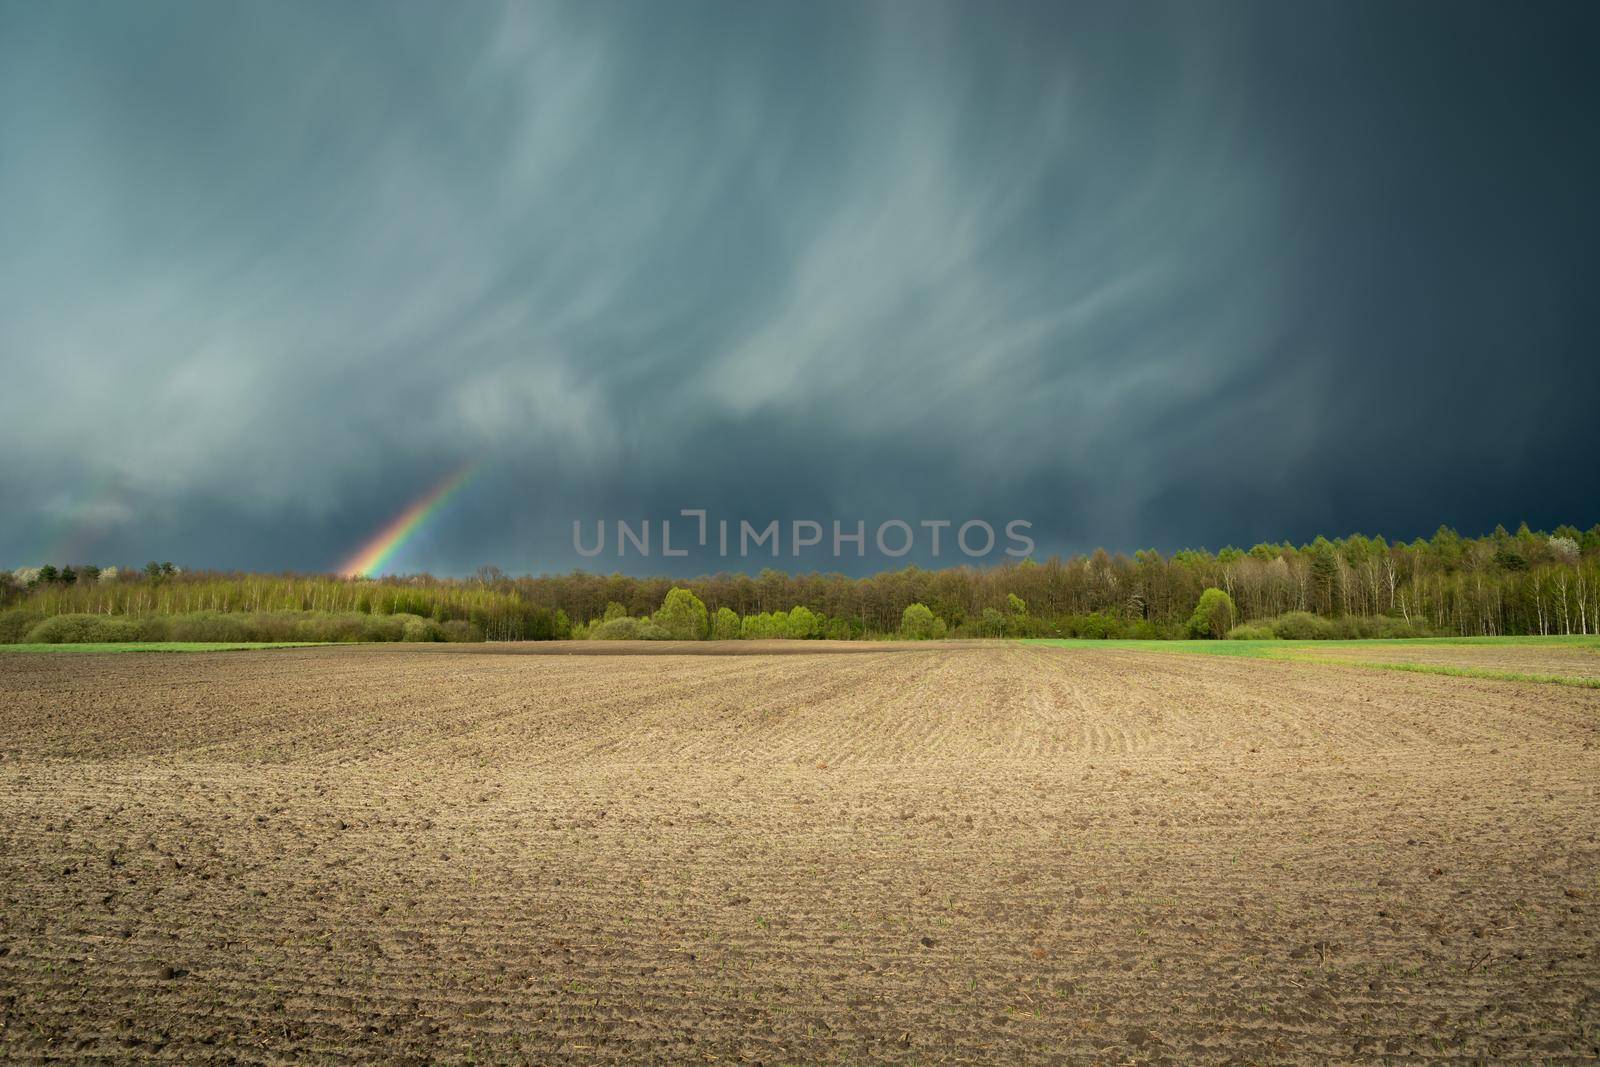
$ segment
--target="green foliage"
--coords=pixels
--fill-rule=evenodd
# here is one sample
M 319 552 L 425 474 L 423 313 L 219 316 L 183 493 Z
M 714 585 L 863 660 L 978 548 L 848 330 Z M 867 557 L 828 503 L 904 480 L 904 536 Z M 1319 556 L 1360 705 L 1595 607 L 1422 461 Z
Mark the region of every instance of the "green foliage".
M 46 617 L 43 613 L 27 608 L 13 608 L 0 613 L 0 643 L 12 644 L 22 642 L 29 631 Z
M 443 632 L 439 624 L 430 619 L 425 619 L 415 616 L 403 616 L 402 640 L 409 642 L 435 642 L 444 640 Z
M 640 620 L 627 616 L 600 621 L 591 627 L 588 635 L 590 639 L 601 640 L 634 640 L 642 638 Z
M 1331 620 L 1324 619 L 1303 611 L 1297 611 L 1284 614 L 1269 622 L 1272 632 L 1277 638 L 1287 640 L 1314 640 L 1329 639 L 1334 635 Z
M 1285 640 L 1331 640 L 1420 638 L 1434 635 L 1421 621 L 1385 616 L 1362 617 L 1346 616 L 1336 619 L 1321 618 L 1306 612 L 1290 612 L 1273 619 L 1261 620 L 1253 625 L 1269 628 L 1273 637 Z
M 738 639 L 741 635 L 741 618 L 728 607 L 724 606 L 719 608 L 713 619 L 711 638 L 715 640 L 729 640 Z
M 23 643 L 38 644 L 100 643 L 148 640 L 164 640 L 166 637 L 146 637 L 138 622 L 129 618 L 79 614 L 81 615 L 58 615 L 39 622 L 27 634 Z
M 1188 631 L 1192 638 L 1215 639 L 1223 637 L 1233 625 L 1236 609 L 1232 598 L 1223 590 L 1214 587 L 1205 589 L 1188 621 Z
M 475 642 L 483 640 L 483 634 L 477 630 L 466 620 L 455 619 L 444 621 L 440 625 L 444 640 L 448 642 Z
M 136 618 L 146 628 L 174 627 L 154 620 L 211 614 L 176 625 L 232 634 L 234 626 L 211 616 L 317 616 L 316 628 L 341 640 L 390 639 L 435 632 L 452 639 L 524 640 L 595 636 L 600 625 L 636 617 L 619 629 L 651 637 L 664 627 L 637 622 L 678 587 L 710 606 L 704 632 L 753 638 L 827 636 L 841 639 L 901 635 L 906 607 L 923 604 L 937 623 L 964 637 L 1139 639 L 1182 638 L 1205 589 L 1225 589 L 1236 604 L 1232 621 L 1318 639 L 1391 634 L 1584 634 L 1600 627 L 1600 525 L 1583 532 L 1569 524 L 1547 534 L 1522 525 L 1474 540 L 1443 527 L 1429 540 L 1400 541 L 1359 535 L 1301 545 L 1264 542 L 1245 552 L 1188 550 L 1169 556 L 1153 550 L 929 571 L 915 567 L 854 579 L 839 574 L 719 574 L 685 581 L 583 573 L 512 578 L 488 567 L 472 579 L 440 579 L 425 575 L 354 580 L 329 576 L 187 572 L 158 563 L 140 571 L 73 563 L 77 581 L 63 584 L 63 562 L 0 574 L 0 608 L 25 612 L 0 623 L 0 637 L 16 641 L 43 620 L 62 614 Z M 361 622 L 405 616 L 428 621 L 437 631 L 400 622 Z
M 930 608 L 920 603 L 915 603 L 906 607 L 902 614 L 901 629 L 902 635 L 912 640 L 923 640 L 943 638 L 946 633 L 946 625 L 942 619 L 936 616 Z
M 241 613 L 196 612 L 173 616 L 117 616 L 74 614 L 57 615 L 36 621 L 20 639 L 29 644 L 68 644 L 132 642 L 229 643 L 440 641 L 483 640 L 483 633 L 462 620 L 441 624 L 412 615 L 376 616 L 307 612 L 281 613 Z M 8 611 L 0 620 L 10 635 L 24 615 Z
M 792 609 L 788 614 L 785 626 L 784 636 L 794 639 L 805 639 L 813 637 L 816 633 L 818 625 L 818 620 L 814 613 L 804 606 L 799 606 Z
M 1226 635 L 1228 640 L 1237 640 L 1258 641 L 1275 639 L 1276 635 L 1270 625 L 1259 623 L 1253 624 L 1240 624 L 1231 628 Z
M 1508 542 L 1497 547 L 1493 558 L 1496 566 L 1508 571 L 1524 571 L 1528 569 L 1528 561 L 1526 557 L 1516 544 Z
M 1123 628 L 1115 617 L 1096 612 L 1083 615 L 1071 616 L 1063 621 L 1061 636 L 1076 638 L 1104 640 L 1125 636 Z
M 685 588 L 673 588 L 668 593 L 652 621 L 674 640 L 699 640 L 706 638 L 709 627 L 707 610 L 703 601 Z

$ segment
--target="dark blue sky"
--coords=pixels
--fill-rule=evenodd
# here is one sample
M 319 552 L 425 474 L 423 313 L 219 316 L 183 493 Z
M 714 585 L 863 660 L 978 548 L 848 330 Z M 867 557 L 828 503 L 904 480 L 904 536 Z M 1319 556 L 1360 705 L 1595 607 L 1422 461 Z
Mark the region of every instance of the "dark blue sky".
M 428 486 L 470 461 L 478 473 L 393 560 L 398 569 L 542 571 L 574 567 L 571 522 L 671 517 L 691 506 L 734 520 L 1029 519 L 1039 552 L 1183 547 L 1361 531 L 1410 538 L 1436 527 L 1600 522 L 1596 269 L 1600 140 L 1592 59 L 1600 15 L 1593 3 L 725 4 L 0 3 L 0 556 L 0 564 L 175 560 L 192 566 L 329 569 Z M 696 572 L 742 561 L 608 558 L 589 568 Z M 783 566 L 833 569 L 831 558 L 784 556 Z M 900 564 L 870 556 L 847 571 Z

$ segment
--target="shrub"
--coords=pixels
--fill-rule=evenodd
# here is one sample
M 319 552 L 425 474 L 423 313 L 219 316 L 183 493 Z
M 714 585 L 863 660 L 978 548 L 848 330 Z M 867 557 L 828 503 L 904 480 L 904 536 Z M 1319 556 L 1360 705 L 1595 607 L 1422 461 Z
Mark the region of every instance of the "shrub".
M 1153 620 L 1145 619 L 1139 619 L 1123 629 L 1122 634 L 1124 638 L 1140 640 L 1150 640 L 1167 639 L 1181 636 L 1162 626 Z
M 1088 639 L 1107 639 L 1120 636 L 1122 629 L 1117 619 L 1098 613 L 1091 613 L 1087 615 L 1068 616 L 1064 621 L 1063 636 Z
M 797 606 L 790 611 L 787 618 L 785 636 L 796 639 L 806 639 L 812 637 L 816 632 L 818 623 L 817 616 L 804 606 Z
M 1316 640 L 1327 639 L 1332 636 L 1332 627 L 1329 621 L 1303 611 L 1285 613 L 1272 621 L 1271 628 L 1278 638 L 1286 640 Z
M 1368 626 L 1368 636 L 1377 638 L 1396 639 L 1424 637 L 1431 636 L 1432 631 L 1419 622 L 1388 616 L 1379 616 L 1365 620 Z
M 16 608 L 0 612 L 0 642 L 9 644 L 22 642 L 30 630 L 46 617 L 41 612 L 20 608 Z
M 403 639 L 406 615 L 391 615 L 389 616 L 367 616 L 363 618 L 361 629 L 361 640 L 372 642 L 397 642 Z
M 137 618 L 140 636 L 137 640 L 151 642 L 161 642 L 174 640 L 171 634 L 171 618 L 160 616 L 143 616 Z M 266 640 L 264 637 L 257 640 Z
M 166 621 L 166 633 L 161 637 L 151 639 L 196 642 L 239 642 L 257 640 L 271 640 L 259 625 L 251 625 L 257 621 L 254 616 L 225 614 L 213 612 L 196 612 L 169 617 Z
M 738 614 L 725 606 L 718 609 L 713 621 L 711 637 L 716 640 L 730 640 L 739 638 L 741 634 L 741 621 Z
M 598 640 L 632 640 L 639 639 L 640 620 L 625 616 L 620 618 L 602 620 L 596 625 L 591 625 L 590 638 Z
M 1254 641 L 1275 639 L 1276 635 L 1269 624 L 1263 623 L 1246 624 L 1242 623 L 1227 631 L 1227 640 L 1247 640 Z
M 1330 638 L 1345 640 L 1357 639 L 1363 636 L 1363 628 L 1355 617 L 1349 616 L 1342 616 L 1331 620 L 1323 620 L 1328 626 Z
M 465 620 L 456 619 L 443 622 L 441 628 L 443 635 L 443 640 L 450 642 L 474 642 L 483 640 L 481 632 L 475 632 L 469 622 Z
M 669 638 L 681 640 L 697 640 L 705 638 L 709 629 L 707 608 L 704 603 L 688 589 L 676 587 L 668 592 L 660 608 L 653 617 L 653 621 Z
M 1225 591 L 1212 587 L 1203 592 L 1188 622 L 1188 629 L 1191 636 L 1197 638 L 1213 639 L 1223 637 L 1233 625 L 1235 608 L 1230 596 Z
M 439 625 L 431 620 L 412 615 L 405 615 L 396 617 L 403 619 L 402 634 L 402 640 L 406 642 L 433 642 L 443 640 L 443 634 Z
M 298 619 L 294 626 L 294 640 L 337 642 L 357 642 L 367 639 L 365 623 L 368 617 L 355 614 L 309 614 Z
M 915 641 L 925 641 L 934 636 L 934 622 L 939 621 L 928 605 L 909 605 L 901 614 L 901 634 Z
M 591 628 L 589 636 L 593 639 L 606 640 L 656 640 L 671 639 L 674 635 L 650 619 L 625 617 L 602 622 Z
M 26 643 L 94 643 L 135 641 L 140 639 L 140 628 L 137 621 L 130 618 L 84 614 L 65 614 L 48 618 L 36 624 L 27 634 L 25 639 Z

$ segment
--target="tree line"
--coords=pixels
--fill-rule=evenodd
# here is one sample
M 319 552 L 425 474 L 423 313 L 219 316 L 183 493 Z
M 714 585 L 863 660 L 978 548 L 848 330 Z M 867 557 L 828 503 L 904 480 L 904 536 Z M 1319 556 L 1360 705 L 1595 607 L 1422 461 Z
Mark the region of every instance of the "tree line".
M 904 634 L 906 609 L 921 604 L 946 635 L 1184 638 L 1206 589 L 1227 593 L 1231 624 L 1253 626 L 1256 634 L 1324 636 L 1582 634 L 1600 633 L 1600 526 L 1537 531 L 1524 526 L 1469 538 L 1443 526 L 1431 538 L 1392 542 L 1363 535 L 1207 551 L 1107 553 L 931 570 L 910 567 L 856 579 L 841 574 L 721 573 L 687 580 L 587 573 L 514 577 L 488 566 L 466 578 L 440 578 L 424 574 L 374 580 L 295 574 L 272 575 L 190 571 L 168 566 L 99 570 L 79 564 L 0 574 L 0 605 L 12 619 L 63 615 L 138 616 L 313 613 L 351 616 L 410 616 L 452 628 L 457 639 L 535 639 L 640 630 L 652 623 L 674 588 L 683 588 L 705 607 L 708 636 L 866 638 Z M 0 634 L 17 631 L 17 624 L 0 625 Z

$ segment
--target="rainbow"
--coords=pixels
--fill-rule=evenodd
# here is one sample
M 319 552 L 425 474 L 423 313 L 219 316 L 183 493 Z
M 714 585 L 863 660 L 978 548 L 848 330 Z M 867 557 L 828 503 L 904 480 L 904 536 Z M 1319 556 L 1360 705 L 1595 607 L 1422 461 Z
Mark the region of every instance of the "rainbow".
M 386 524 L 341 565 L 338 572 L 347 577 L 363 577 L 377 571 L 469 480 L 475 469 L 475 464 L 468 463 L 453 473 L 412 503 Z
M 113 473 L 103 473 L 89 478 L 82 494 L 72 493 L 51 509 L 52 520 L 35 563 L 76 565 L 95 562 L 92 550 L 103 548 L 106 535 L 132 517 L 130 494 L 119 476 Z

